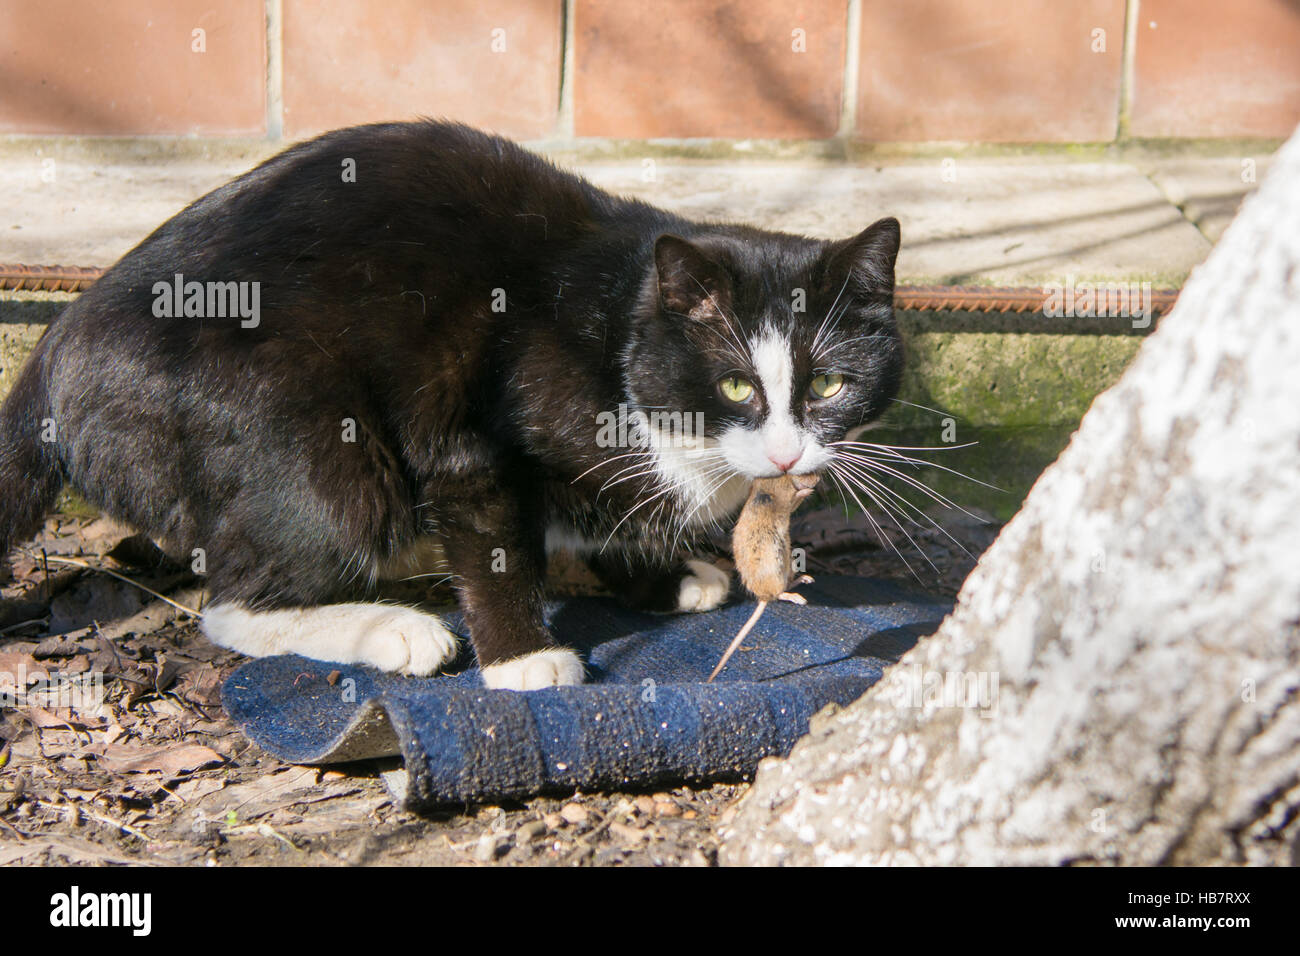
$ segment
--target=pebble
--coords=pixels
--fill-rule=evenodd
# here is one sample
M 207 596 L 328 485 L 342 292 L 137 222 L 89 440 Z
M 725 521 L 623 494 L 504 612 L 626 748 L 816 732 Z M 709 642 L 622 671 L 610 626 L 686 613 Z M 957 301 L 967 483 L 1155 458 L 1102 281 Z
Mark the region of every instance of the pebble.
M 634 804 L 641 813 L 648 815 L 653 813 L 655 808 L 655 799 L 649 796 L 641 795 L 634 800 Z
M 558 812 L 545 813 L 542 819 L 547 828 L 553 830 L 557 829 L 565 823 L 563 816 Z
M 575 803 L 568 803 L 560 811 L 560 816 L 566 821 L 575 825 L 581 824 L 587 821 L 590 812 L 584 807 Z
M 479 840 L 475 850 L 475 858 L 481 862 L 491 862 L 495 860 L 501 850 L 508 842 L 508 838 L 498 834 L 484 834 Z
M 666 817 L 673 817 L 680 816 L 682 812 L 681 808 L 674 803 L 664 800 L 660 800 L 655 802 L 654 809 L 657 816 Z
M 609 826 L 610 832 L 624 841 L 632 843 L 636 843 L 649 837 L 649 833 L 617 822 L 612 822 Z
M 548 827 L 545 821 L 540 819 L 527 822 L 520 827 L 517 832 L 517 841 L 523 843 L 528 843 L 544 835 L 547 831 Z

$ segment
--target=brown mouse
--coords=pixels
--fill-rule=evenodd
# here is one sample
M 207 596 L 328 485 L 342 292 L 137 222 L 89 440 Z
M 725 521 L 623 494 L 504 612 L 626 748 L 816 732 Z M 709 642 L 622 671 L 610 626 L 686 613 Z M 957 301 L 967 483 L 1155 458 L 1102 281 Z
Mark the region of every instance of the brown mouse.
M 712 681 L 756 623 L 770 601 L 780 600 L 801 604 L 806 603 L 803 597 L 789 590 L 794 584 L 811 582 L 811 577 L 803 575 L 794 580 L 789 526 L 791 513 L 810 494 L 819 479 L 817 474 L 755 479 L 732 535 L 733 557 L 742 583 L 759 601 L 756 610 L 731 643 L 706 682 Z

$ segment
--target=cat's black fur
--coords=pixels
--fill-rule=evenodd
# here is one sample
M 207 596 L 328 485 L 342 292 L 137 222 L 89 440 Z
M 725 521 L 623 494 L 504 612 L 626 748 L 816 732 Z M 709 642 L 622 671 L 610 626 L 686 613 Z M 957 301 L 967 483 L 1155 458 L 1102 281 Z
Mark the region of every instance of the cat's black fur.
M 420 122 L 346 128 L 296 146 L 192 204 L 130 252 L 52 323 L 0 411 L 0 554 L 31 533 L 65 481 L 105 512 L 163 541 L 183 559 L 203 548 L 212 598 L 262 609 L 323 604 L 429 533 L 442 540 L 482 664 L 507 660 L 551 644 L 541 618 L 545 528 L 558 524 L 600 542 L 658 486 L 649 474 L 603 488 L 620 464 L 600 464 L 625 450 L 596 446 L 596 415 L 628 402 L 625 380 L 645 405 L 704 412 L 710 432 L 764 409 L 728 406 L 714 384 L 736 366 L 718 345 L 729 319 L 747 333 L 766 320 L 807 343 L 841 292 L 849 305 L 836 333 L 851 338 L 839 358 L 852 369 L 853 392 L 813 424 L 829 441 L 878 414 L 897 389 L 902 357 L 891 306 L 898 223 L 885 219 L 854 239 L 832 243 L 735 226 L 693 223 L 648 205 L 611 196 L 507 141 L 450 123 Z M 694 533 L 669 495 L 667 507 L 634 511 L 595 565 L 641 603 L 666 608 Z M 244 328 L 239 318 L 156 318 L 154 285 L 179 273 L 188 281 L 260 282 L 260 325 Z M 790 309 L 795 288 L 807 290 L 807 312 Z M 355 182 L 344 181 L 344 160 L 355 161 Z M 355 423 L 355 442 L 342 440 L 349 420 Z

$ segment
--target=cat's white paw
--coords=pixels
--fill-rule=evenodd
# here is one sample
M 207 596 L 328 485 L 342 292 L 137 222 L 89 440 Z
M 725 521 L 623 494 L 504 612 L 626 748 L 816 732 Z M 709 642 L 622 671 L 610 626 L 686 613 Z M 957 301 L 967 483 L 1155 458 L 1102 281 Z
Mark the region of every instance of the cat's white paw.
M 568 686 L 582 683 L 584 676 L 584 668 L 576 653 L 569 648 L 547 648 L 515 659 L 481 668 L 485 685 L 490 689 L 505 689 L 519 691 L 527 691 L 553 686 Z
M 365 664 L 390 672 L 419 676 L 432 675 L 457 655 L 457 638 L 437 617 L 411 608 L 374 604 L 340 604 L 308 608 L 252 611 L 234 603 L 214 605 L 205 611 L 201 629 L 215 643 L 254 657 L 294 653 L 320 661 Z
M 455 657 L 457 649 L 456 637 L 437 617 L 408 609 L 395 607 L 392 614 L 374 622 L 370 630 L 362 636 L 357 652 L 359 661 L 386 671 L 414 676 L 430 676 Z
M 678 611 L 693 612 L 712 610 L 724 603 L 730 590 L 730 575 L 709 562 L 690 558 L 686 563 L 691 573 L 684 577 L 680 584 L 678 598 Z

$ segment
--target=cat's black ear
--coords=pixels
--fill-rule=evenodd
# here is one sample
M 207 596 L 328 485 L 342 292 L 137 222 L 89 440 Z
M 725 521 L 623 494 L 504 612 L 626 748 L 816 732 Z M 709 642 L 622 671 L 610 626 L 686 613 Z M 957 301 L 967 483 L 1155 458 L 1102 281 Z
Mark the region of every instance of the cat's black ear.
M 900 224 L 893 216 L 878 220 L 855 237 L 833 244 L 828 253 L 825 283 L 839 289 L 849 280 L 859 294 L 878 292 L 892 293 L 895 281 L 895 266 L 900 244 Z
M 699 247 L 675 235 L 663 234 L 656 240 L 654 252 L 661 303 L 668 312 L 695 318 L 723 315 L 730 305 L 731 285 L 726 270 Z

